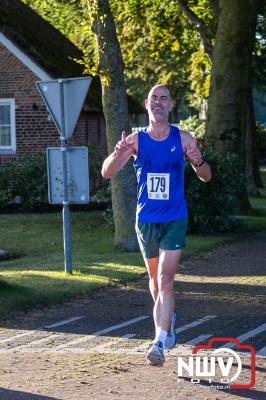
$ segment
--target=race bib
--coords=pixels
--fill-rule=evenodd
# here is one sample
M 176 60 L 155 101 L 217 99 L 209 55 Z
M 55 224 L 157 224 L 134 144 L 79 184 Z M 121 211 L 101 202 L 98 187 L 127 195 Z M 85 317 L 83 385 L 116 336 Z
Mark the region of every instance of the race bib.
M 148 197 L 149 199 L 160 200 L 168 200 L 169 198 L 169 190 L 170 174 L 168 173 L 148 173 L 147 176 L 147 185 Z

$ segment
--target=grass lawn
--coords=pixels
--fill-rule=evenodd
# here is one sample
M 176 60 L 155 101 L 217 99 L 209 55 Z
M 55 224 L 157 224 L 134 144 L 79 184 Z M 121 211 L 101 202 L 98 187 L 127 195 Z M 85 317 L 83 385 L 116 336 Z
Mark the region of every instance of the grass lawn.
M 73 276 L 66 276 L 64 272 L 64 264 L 62 234 L 62 216 L 61 212 L 42 214 L 0 214 L 0 247 L 13 255 L 12 259 L 0 262 L 0 316 L 16 311 L 29 309 L 36 305 L 44 305 L 69 299 L 74 296 L 82 295 L 109 284 L 125 283 L 135 279 L 141 274 L 146 273 L 140 253 L 134 253 L 112 252 L 112 234 L 107 228 L 100 212 L 72 212 L 72 246 Z M 211 249 L 226 242 L 238 239 L 242 233 L 211 236 L 188 236 L 187 246 L 183 253 L 184 257 Z M 266 188 L 261 190 L 261 197 L 250 199 L 254 210 L 254 215 L 240 218 L 246 222 L 245 230 L 260 229 L 266 229 Z M 266 187 L 266 172 L 263 176 Z

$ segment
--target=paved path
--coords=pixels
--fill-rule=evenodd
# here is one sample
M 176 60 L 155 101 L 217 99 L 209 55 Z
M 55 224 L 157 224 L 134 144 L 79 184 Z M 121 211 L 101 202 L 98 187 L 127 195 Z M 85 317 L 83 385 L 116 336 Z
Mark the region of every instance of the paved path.
M 100 291 L 91 297 L 66 303 L 60 306 L 43 309 L 37 309 L 30 313 L 19 314 L 13 318 L 2 320 L 0 326 L 0 362 L 1 374 L 0 399 L 37 399 L 93 399 L 125 399 L 130 400 L 169 399 L 173 400 L 190 398 L 197 399 L 265 399 L 266 343 L 266 314 L 265 309 L 266 287 L 265 273 L 266 259 L 266 231 L 258 234 L 253 234 L 240 242 L 224 246 L 214 251 L 184 261 L 177 272 L 175 285 L 176 301 L 180 317 L 177 325 L 178 341 L 176 348 L 167 352 L 164 368 L 157 368 L 146 365 L 145 354 L 154 334 L 152 318 L 152 301 L 147 289 L 148 282 L 146 277 L 125 287 L 109 288 Z M 218 374 L 211 386 L 206 378 L 197 383 L 191 383 L 190 379 L 178 380 L 177 365 L 180 355 L 187 362 L 194 345 L 206 343 L 212 338 L 235 337 L 242 343 L 254 346 L 257 354 L 256 365 L 256 386 L 251 390 L 229 390 L 221 386 Z M 238 351 L 243 367 L 237 383 L 247 384 L 251 377 L 251 358 L 249 353 Z M 235 359 L 231 370 L 236 372 L 237 364 Z M 233 344 L 227 343 L 226 347 L 236 350 Z M 219 342 L 215 347 L 222 347 L 225 342 Z

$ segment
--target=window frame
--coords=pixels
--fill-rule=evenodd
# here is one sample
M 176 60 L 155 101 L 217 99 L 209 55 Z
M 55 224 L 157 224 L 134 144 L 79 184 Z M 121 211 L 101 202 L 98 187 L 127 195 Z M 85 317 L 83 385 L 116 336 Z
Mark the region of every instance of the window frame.
M 11 145 L 9 146 L 1 146 L 0 144 L 0 155 L 3 154 L 15 153 L 16 151 L 16 131 L 15 112 L 15 99 L 13 98 L 0 98 L 0 106 L 2 105 L 6 105 L 10 106 L 10 113 L 11 133 Z

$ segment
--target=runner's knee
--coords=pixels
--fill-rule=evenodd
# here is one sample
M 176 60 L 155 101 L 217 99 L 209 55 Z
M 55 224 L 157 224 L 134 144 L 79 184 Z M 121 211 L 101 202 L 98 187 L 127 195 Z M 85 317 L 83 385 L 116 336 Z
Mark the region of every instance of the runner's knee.
M 172 274 L 166 273 L 164 273 L 160 275 L 158 279 L 158 286 L 159 292 L 164 293 L 171 292 L 173 289 L 174 278 Z

